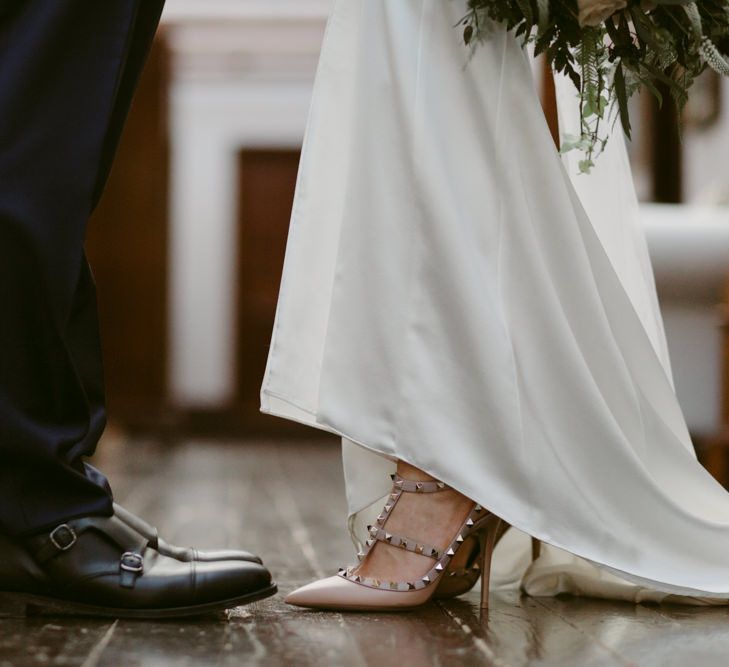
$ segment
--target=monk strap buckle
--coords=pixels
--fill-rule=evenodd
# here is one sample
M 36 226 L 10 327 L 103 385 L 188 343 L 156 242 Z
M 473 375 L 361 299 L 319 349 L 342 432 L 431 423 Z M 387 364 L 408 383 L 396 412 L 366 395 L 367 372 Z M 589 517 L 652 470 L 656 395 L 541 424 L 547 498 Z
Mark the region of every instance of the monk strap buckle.
M 59 551 L 66 551 L 72 548 L 77 541 L 77 534 L 68 524 L 62 524 L 58 526 L 50 533 L 49 538 L 54 547 Z
M 121 556 L 120 567 L 123 571 L 141 574 L 143 571 L 143 559 L 141 555 L 131 552 L 126 552 Z

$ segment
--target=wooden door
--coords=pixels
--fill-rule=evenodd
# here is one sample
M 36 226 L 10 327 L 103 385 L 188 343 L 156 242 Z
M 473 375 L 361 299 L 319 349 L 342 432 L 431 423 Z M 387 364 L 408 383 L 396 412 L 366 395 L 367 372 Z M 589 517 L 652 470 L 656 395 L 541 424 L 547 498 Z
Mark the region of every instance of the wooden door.
M 160 35 L 154 44 L 136 94 L 104 195 L 90 223 L 87 250 L 97 284 L 108 403 L 110 418 L 124 425 L 148 424 L 153 426 L 167 398 L 167 367 L 168 174 L 167 98 L 169 57 L 164 40 Z
M 239 157 L 239 276 L 237 350 L 238 401 L 236 406 L 243 432 L 277 435 L 321 435 L 320 431 L 260 413 L 259 395 L 269 348 L 279 289 L 300 155 L 298 150 L 263 150 L 243 150 Z

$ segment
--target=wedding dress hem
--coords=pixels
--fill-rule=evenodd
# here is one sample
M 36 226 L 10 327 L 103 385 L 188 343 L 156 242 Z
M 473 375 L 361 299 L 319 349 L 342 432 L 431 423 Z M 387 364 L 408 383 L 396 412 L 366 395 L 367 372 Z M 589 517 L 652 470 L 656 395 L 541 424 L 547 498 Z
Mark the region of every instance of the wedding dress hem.
M 262 394 L 262 402 L 260 410 L 262 413 L 295 421 L 303 425 L 319 429 L 348 440 L 356 445 L 390 461 L 402 461 L 421 470 L 427 474 L 444 482 L 448 485 L 496 514 L 511 526 L 545 543 L 584 559 L 590 563 L 634 584 L 654 588 L 681 599 L 672 600 L 668 597 L 667 601 L 695 604 L 724 603 L 729 597 L 729 593 L 718 593 L 682 587 L 652 580 L 611 566 L 585 554 L 578 553 L 569 547 L 554 540 L 550 535 L 536 531 L 519 519 L 515 519 L 481 501 L 475 494 L 459 487 L 459 480 L 449 479 L 442 472 L 428 467 L 419 462 L 412 456 L 405 458 L 401 456 L 396 457 L 372 444 L 361 441 L 349 434 L 341 432 L 332 426 L 317 420 L 317 413 L 278 393 L 263 389 Z M 382 499 L 378 497 L 357 510 L 350 511 L 347 518 L 347 528 L 356 547 L 361 546 L 354 527 L 354 520 L 357 514 L 371 505 L 377 505 Z M 295 414 L 274 408 L 265 398 L 271 398 L 285 403 L 296 410 Z M 308 419 L 297 413 L 308 415 Z

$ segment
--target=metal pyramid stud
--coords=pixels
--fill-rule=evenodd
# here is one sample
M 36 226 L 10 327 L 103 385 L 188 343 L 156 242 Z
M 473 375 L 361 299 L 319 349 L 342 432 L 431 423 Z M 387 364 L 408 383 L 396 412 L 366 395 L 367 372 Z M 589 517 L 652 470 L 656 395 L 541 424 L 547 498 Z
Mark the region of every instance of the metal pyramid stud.
M 380 587 L 381 583 L 381 581 L 373 578 L 372 581 L 373 586 L 376 587 Z
M 391 473 L 393 474 L 390 474 L 391 479 L 393 482 L 396 481 L 397 475 L 396 473 Z
M 404 549 L 407 549 L 407 541 L 408 540 L 404 539 L 400 542 L 399 546 Z
M 416 588 L 414 584 L 410 582 L 407 582 L 408 590 L 413 590 Z
M 353 579 L 354 582 L 359 583 L 361 582 L 361 576 L 359 575 L 355 575 Z
M 438 482 L 437 483 L 437 488 L 442 489 L 444 489 L 446 485 L 445 484 L 445 483 L 440 481 Z
M 475 563 L 474 563 L 471 569 L 474 570 L 479 570 L 481 569 L 479 563 L 477 562 Z
M 479 512 L 480 512 L 484 509 L 479 505 L 477 504 L 474 509 L 474 511 Z
M 399 480 L 395 482 L 395 487 L 399 489 L 402 489 L 403 487 L 403 480 Z
M 443 571 L 444 567 L 440 562 L 436 564 L 435 569 L 435 570 L 439 572 Z
M 366 555 L 365 552 L 361 551 L 357 553 L 357 556 L 359 560 L 362 560 L 365 556 Z
M 371 547 L 373 543 L 374 545 L 375 540 L 369 539 L 367 539 L 365 543 L 367 547 Z
M 416 545 L 415 550 L 418 553 L 422 555 L 424 552 L 424 545 Z
M 373 536 L 377 534 L 379 530 L 378 527 L 374 526 L 371 526 L 369 529 L 369 533 Z
M 464 540 L 464 538 L 460 533 L 456 539 L 457 544 L 458 543 L 462 543 Z
M 455 555 L 455 551 L 451 548 L 449 548 L 446 553 L 447 556 L 453 556 Z
M 427 575 L 425 576 L 420 580 L 427 584 L 429 584 L 431 581 L 429 576 Z
M 397 582 L 389 582 L 389 586 L 391 590 L 396 590 L 398 589 L 398 585 Z
M 392 500 L 396 500 L 398 499 L 400 494 L 398 493 L 392 493 L 390 496 L 390 497 Z
M 416 491 L 422 491 L 424 487 L 423 483 L 421 482 L 417 482 L 416 485 Z
M 377 521 L 380 522 L 384 521 L 387 518 L 385 514 L 382 514 L 377 517 Z
M 340 567 L 338 570 L 338 574 L 341 575 L 346 572 L 346 569 Z
M 384 507 L 384 511 L 389 513 L 391 511 L 392 507 L 391 505 L 385 505 Z
M 385 535 L 385 541 L 387 542 L 391 542 L 393 536 L 390 534 L 386 532 Z
M 466 525 L 469 526 L 469 527 L 474 525 L 474 524 L 473 520 L 469 517 L 466 522 Z

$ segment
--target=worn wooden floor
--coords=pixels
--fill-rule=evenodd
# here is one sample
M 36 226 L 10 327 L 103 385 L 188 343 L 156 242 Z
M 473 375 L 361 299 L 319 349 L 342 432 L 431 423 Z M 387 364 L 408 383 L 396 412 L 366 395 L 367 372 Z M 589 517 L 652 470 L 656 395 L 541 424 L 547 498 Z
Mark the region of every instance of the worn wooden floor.
M 0 667 L 34 665 L 175 666 L 240 665 L 331 666 L 426 667 L 431 665 L 570 666 L 634 665 L 711 667 L 729 663 L 729 611 L 719 608 L 644 606 L 574 598 L 563 599 L 493 596 L 488 620 L 479 615 L 475 592 L 457 601 L 430 605 L 417 611 L 400 614 L 346 614 L 299 611 L 284 604 L 280 596 L 222 615 L 176 622 L 132 622 L 48 617 L 0 620 Z M 283 593 L 315 577 L 332 574 L 338 565 L 352 562 L 353 555 L 344 527 L 345 506 L 338 449 L 331 441 L 318 443 L 294 442 L 217 443 L 187 442 L 170 448 L 143 441 L 131 445 L 110 440 L 97 461 L 109 474 L 119 501 L 158 525 L 168 540 L 200 546 L 243 546 L 263 554 Z

